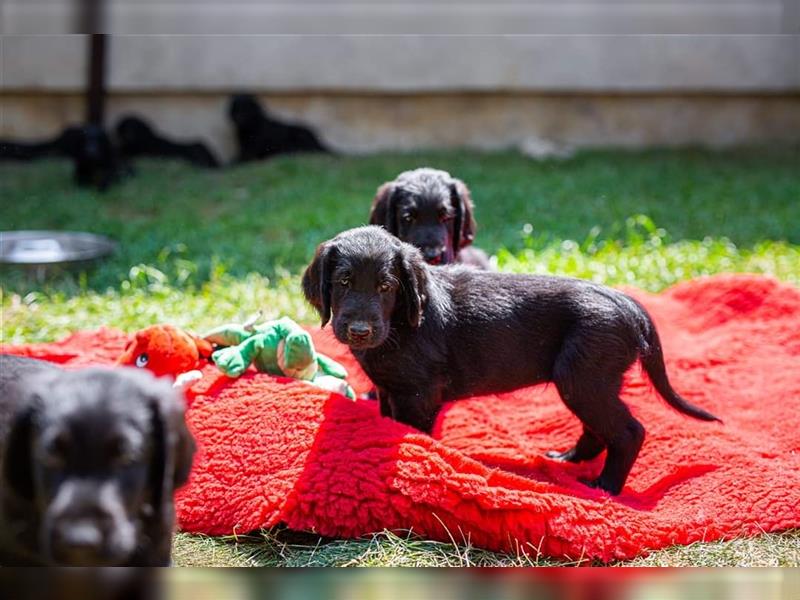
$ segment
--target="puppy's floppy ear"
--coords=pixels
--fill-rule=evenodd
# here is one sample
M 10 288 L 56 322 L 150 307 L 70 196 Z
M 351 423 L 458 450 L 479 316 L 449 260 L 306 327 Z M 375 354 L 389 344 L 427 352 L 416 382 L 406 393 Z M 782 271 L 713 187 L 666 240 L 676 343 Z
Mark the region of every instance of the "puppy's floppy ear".
M 19 498 L 32 501 L 34 497 L 33 464 L 32 451 L 35 408 L 40 399 L 34 394 L 31 399 L 13 418 L 3 453 L 2 467 L 2 484 L 5 489 L 9 490 Z
M 386 182 L 379 187 L 373 200 L 369 220 L 369 224 L 382 226 L 393 235 L 397 235 L 399 231 L 397 221 L 395 205 L 395 186 L 393 182 Z
M 399 257 L 400 283 L 408 314 L 408 321 L 412 328 L 417 328 L 421 324 L 428 295 L 428 283 L 427 266 L 419 250 L 411 245 L 403 243 L 400 247 Z
M 331 277 L 335 262 L 335 258 L 337 253 L 335 245 L 330 241 L 319 244 L 314 258 L 306 269 L 302 278 L 302 287 L 306 299 L 320 314 L 322 328 L 326 325 L 331 316 Z
M 165 378 L 155 379 L 151 374 L 140 371 L 136 374 L 151 380 L 142 383 L 150 406 L 153 432 L 153 452 L 151 473 L 152 479 L 152 490 L 155 496 L 154 507 L 158 511 L 165 501 L 171 501 L 175 490 L 187 482 L 190 474 L 196 447 L 195 442 L 186 424 L 185 415 L 185 403 L 181 393 Z
M 476 223 L 473 216 L 474 208 L 470 192 L 465 183 L 455 177 L 450 185 L 451 197 L 456 212 L 454 222 L 453 250 L 455 255 L 465 247 L 471 245 L 474 239 L 477 227 Z

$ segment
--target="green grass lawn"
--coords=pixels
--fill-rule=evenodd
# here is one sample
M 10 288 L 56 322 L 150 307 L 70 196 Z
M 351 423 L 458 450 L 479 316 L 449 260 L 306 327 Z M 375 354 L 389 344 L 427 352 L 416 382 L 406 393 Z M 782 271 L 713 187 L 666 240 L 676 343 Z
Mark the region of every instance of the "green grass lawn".
M 370 157 L 293 157 L 216 172 L 201 172 L 173 162 L 149 161 L 137 164 L 137 175 L 103 195 L 73 188 L 68 164 L 56 161 L 29 165 L 0 165 L 0 229 L 77 229 L 107 234 L 120 241 L 119 253 L 88 274 L 64 274 L 43 284 L 13 269 L 2 271 L 2 341 L 9 342 L 52 340 L 74 329 L 110 325 L 129 330 L 166 321 L 196 330 L 247 317 L 260 308 L 268 318 L 286 314 L 310 324 L 315 316 L 299 295 L 299 275 L 318 243 L 343 229 L 364 223 L 375 187 L 405 169 L 427 164 L 448 170 L 468 182 L 477 206 L 478 244 L 496 257 L 500 270 L 575 275 L 614 285 L 634 285 L 656 291 L 686 278 L 726 271 L 760 272 L 800 286 L 800 151 L 796 148 L 767 148 L 714 153 L 696 150 L 636 152 L 589 151 L 566 161 L 536 162 L 514 153 L 467 153 L 390 154 Z M 242 564 L 299 565 L 548 564 L 532 555 L 510 556 L 384 532 L 360 541 L 322 540 L 309 534 L 276 530 L 234 540 L 178 535 L 175 562 L 183 565 Z M 755 564 L 800 565 L 800 533 L 790 533 L 664 550 L 632 564 L 684 565 Z

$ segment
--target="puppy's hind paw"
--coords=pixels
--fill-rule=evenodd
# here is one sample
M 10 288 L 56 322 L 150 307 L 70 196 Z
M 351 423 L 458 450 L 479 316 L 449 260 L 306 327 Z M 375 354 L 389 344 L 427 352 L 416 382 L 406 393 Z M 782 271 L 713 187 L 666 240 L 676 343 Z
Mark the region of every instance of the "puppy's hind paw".
M 562 452 L 553 450 L 546 452 L 545 456 L 550 459 L 555 461 L 562 462 L 576 462 L 575 455 L 575 448 Z

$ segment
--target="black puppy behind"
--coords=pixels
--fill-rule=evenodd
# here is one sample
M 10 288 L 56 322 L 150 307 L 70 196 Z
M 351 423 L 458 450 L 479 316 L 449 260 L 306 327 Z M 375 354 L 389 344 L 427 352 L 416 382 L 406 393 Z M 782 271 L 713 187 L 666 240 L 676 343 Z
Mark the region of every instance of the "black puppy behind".
M 432 268 L 424 262 L 419 251 L 378 227 L 370 226 L 350 230 L 321 245 L 303 277 L 303 293 L 320 314 L 324 326 L 333 315 L 333 331 L 338 340 L 347 344 L 378 390 L 381 413 L 429 433 L 442 403 L 468 396 L 502 392 L 542 382 L 554 382 L 564 403 L 581 421 L 585 429 L 574 447 L 565 452 L 548 454 L 552 458 L 575 462 L 591 459 L 607 449 L 605 464 L 598 478 L 588 484 L 616 495 L 621 491 L 642 444 L 646 432 L 619 397 L 624 372 L 638 358 L 658 392 L 674 409 L 700 420 L 718 420 L 713 415 L 688 403 L 672 389 L 667 376 L 659 338 L 652 320 L 642 306 L 625 294 L 587 281 L 561 277 L 500 274 L 459 266 Z
M 174 519 L 173 492 L 188 479 L 195 444 L 185 425 L 183 400 L 170 384 L 138 369 L 89 369 L 67 372 L 45 362 L 0 354 L 0 564 L 42 566 L 169 566 Z
M 0 160 L 26 161 L 55 156 L 71 157 L 74 166 L 73 179 L 76 184 L 83 187 L 94 187 L 103 192 L 111 185 L 130 172 L 128 165 L 121 160 L 107 133 L 99 125 L 88 124 L 80 126 L 69 126 L 53 139 L 35 143 L 26 143 L 6 141 L 0 141 Z
M 0 140 L 0 161 L 28 161 L 57 156 L 73 157 L 82 138 L 81 128 L 77 126 L 69 126 L 53 138 L 36 142 L 22 142 L 7 140 Z
M 157 132 L 153 128 L 148 122 L 134 115 L 129 115 L 120 119 L 115 129 L 119 144 L 121 154 L 127 158 L 133 158 L 139 156 L 161 157 L 182 159 L 198 167 L 211 168 L 219 168 L 219 162 L 206 145 L 199 141 L 183 142 L 172 140 Z
M 235 128 L 239 151 L 236 162 L 243 162 L 263 159 L 286 153 L 330 152 L 310 129 L 299 125 L 282 122 L 270 116 L 253 95 L 240 94 L 232 96 L 229 107 L 229 116 Z
M 488 257 L 483 251 L 471 246 L 476 232 L 476 223 L 473 216 L 474 208 L 469 190 L 462 180 L 455 178 L 445 171 L 427 168 L 422 168 L 401 173 L 394 181 L 383 183 L 378 189 L 371 208 L 369 224 L 381 226 L 394 235 L 420 249 L 428 264 L 446 264 L 457 262 L 487 269 L 489 265 Z
M 120 158 L 106 131 L 100 126 L 92 124 L 87 124 L 78 129 L 73 141 L 75 145 L 71 154 L 74 166 L 73 177 L 76 184 L 82 187 L 93 187 L 101 191 L 105 191 L 123 176 L 129 173 L 128 167 Z

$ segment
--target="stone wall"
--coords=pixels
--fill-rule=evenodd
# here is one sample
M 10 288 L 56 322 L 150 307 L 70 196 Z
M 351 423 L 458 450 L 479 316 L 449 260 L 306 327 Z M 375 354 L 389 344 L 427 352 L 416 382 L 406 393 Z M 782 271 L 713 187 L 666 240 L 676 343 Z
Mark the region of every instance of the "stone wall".
M 764 96 L 529 94 L 456 93 L 452 94 L 361 95 L 341 94 L 260 95 L 260 99 L 276 114 L 289 120 L 300 120 L 315 127 L 327 143 L 344 153 L 366 153 L 384 150 L 466 147 L 485 149 L 549 146 L 596 147 L 608 146 L 637 147 L 699 145 L 715 147 L 782 142 L 800 143 L 800 97 Z M 227 96 L 220 94 L 119 94 L 110 99 L 107 119 L 112 126 L 121 114 L 133 112 L 147 117 L 160 129 L 175 137 L 201 139 L 209 143 L 223 160 L 233 156 L 233 132 L 225 114 Z M 83 114 L 82 98 L 74 94 L 14 94 L 0 98 L 2 137 L 28 138 L 52 135 L 66 123 L 79 122 Z

